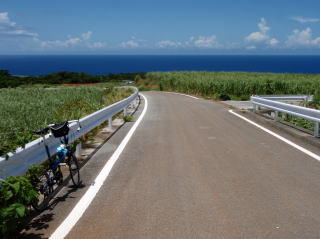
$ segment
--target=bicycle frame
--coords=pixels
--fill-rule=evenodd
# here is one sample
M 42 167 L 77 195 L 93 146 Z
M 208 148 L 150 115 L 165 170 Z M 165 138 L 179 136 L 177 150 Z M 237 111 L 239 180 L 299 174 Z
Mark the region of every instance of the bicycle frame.
M 66 159 L 66 156 L 70 156 L 71 151 L 68 142 L 69 144 L 69 139 L 67 135 L 63 136 L 62 140 L 61 138 L 60 140 L 61 144 L 57 149 L 57 155 L 56 160 L 52 160 L 51 157 L 48 145 L 46 143 L 45 135 L 42 135 L 43 141 L 44 141 L 45 147 L 49 162 L 49 168 L 53 170 L 53 174 L 54 172 L 55 174 L 56 170 L 60 164 L 61 163 Z M 80 122 L 79 120 L 73 120 L 71 121 L 67 121 L 70 123 L 77 122 L 79 126 L 78 130 L 80 130 L 81 127 Z M 64 152 L 59 154 L 59 148 L 63 148 L 65 150 Z
M 50 168 L 55 176 L 56 172 L 56 171 L 60 164 L 61 163 L 65 160 L 65 157 L 62 158 L 57 156 L 55 160 L 52 160 L 52 158 L 50 154 L 49 148 L 46 142 L 45 135 L 42 135 L 42 136 L 44 143 L 46 151 L 48 157 L 49 165 L 49 170 Z M 67 145 L 68 140 L 66 136 L 64 136 L 64 142 L 62 142 L 62 145 Z
M 69 144 L 69 139 L 68 134 L 61 137 L 57 134 L 53 135 L 60 138 L 61 145 L 57 148 L 56 153 L 55 159 L 52 158 L 47 143 L 45 135 L 48 132 L 49 128 L 46 128 L 34 132 L 42 136 L 49 162 L 49 166 L 44 173 L 40 178 L 41 182 L 38 189 L 41 196 L 39 200 L 33 207 L 37 210 L 42 210 L 46 208 L 54 192 L 57 187 L 54 188 L 54 185 L 59 185 L 63 184 L 63 175 L 60 166 L 68 166 L 71 180 L 72 180 L 74 186 L 78 187 L 81 184 L 79 168 L 79 164 L 77 158 L 73 154 L 71 148 Z M 81 127 L 79 120 L 76 121 L 68 121 L 68 123 L 77 122 L 79 126 L 78 131 Z M 49 127 L 54 125 L 49 125 Z

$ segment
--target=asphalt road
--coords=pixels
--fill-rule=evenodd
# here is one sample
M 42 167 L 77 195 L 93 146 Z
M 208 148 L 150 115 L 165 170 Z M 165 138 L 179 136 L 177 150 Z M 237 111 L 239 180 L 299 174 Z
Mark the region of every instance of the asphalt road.
M 221 104 L 199 99 L 195 99 L 180 95 L 157 92 L 145 92 L 149 105 L 146 114 L 112 170 L 109 176 L 84 214 L 66 237 L 75 239 L 102 238 L 115 239 L 148 238 L 266 238 L 320 238 L 320 163 L 311 157 L 229 113 L 227 107 Z M 303 147 L 309 146 L 292 138 Z M 310 148 L 315 153 L 319 154 L 319 149 Z

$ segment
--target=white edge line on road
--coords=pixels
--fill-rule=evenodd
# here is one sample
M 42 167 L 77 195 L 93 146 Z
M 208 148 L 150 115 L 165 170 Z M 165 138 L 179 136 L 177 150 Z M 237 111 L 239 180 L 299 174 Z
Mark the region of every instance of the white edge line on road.
M 199 100 L 198 99 L 200 98 L 193 96 L 181 93 L 173 92 L 166 92 L 164 93 L 169 93 L 179 95 L 185 96 L 195 99 Z
M 92 201 L 107 178 L 116 162 L 135 131 L 145 115 L 147 110 L 148 104 L 147 100 L 145 96 L 141 94 L 144 99 L 145 103 L 143 111 L 138 119 L 127 134 L 113 154 L 102 169 L 96 178 L 93 185 L 91 185 L 84 195 L 65 219 L 49 238 L 51 239 L 61 239 L 65 237 L 71 230 L 84 213 Z
M 266 128 L 254 122 L 239 114 L 234 112 L 233 110 L 229 110 L 229 112 L 238 117 L 242 119 L 255 126 L 264 131 L 281 140 L 286 143 L 302 152 L 319 161 L 320 161 L 320 156 L 302 147 L 287 139 L 281 136 Z

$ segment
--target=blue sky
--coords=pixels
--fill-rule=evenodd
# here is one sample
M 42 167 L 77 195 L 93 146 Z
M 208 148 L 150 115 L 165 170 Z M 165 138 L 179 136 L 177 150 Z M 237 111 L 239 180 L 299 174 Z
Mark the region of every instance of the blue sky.
M 226 0 L 222 1 L 208 0 L 163 0 L 159 1 L 145 0 L 56 0 L 52 1 L 36 0 L 23 1 L 19 0 L 1 0 L 0 7 L 0 54 L 320 54 L 320 0 L 311 0 L 276 0 L 261 1 L 253 0 Z

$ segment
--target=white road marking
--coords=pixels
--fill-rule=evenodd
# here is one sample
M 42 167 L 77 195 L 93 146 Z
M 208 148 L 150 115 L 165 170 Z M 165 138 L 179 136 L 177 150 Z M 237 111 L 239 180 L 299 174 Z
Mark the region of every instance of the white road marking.
M 60 225 L 50 237 L 50 239 L 61 239 L 65 237 L 71 230 L 84 213 L 91 203 L 110 173 L 114 165 L 117 161 L 122 152 L 145 115 L 148 107 L 148 103 L 146 97 L 141 94 L 145 101 L 145 105 L 143 111 L 138 119 L 127 134 L 113 154 L 102 169 L 96 178 L 93 185 L 92 184 L 89 188 L 67 217 Z
M 239 114 L 234 112 L 233 110 L 229 110 L 229 112 L 238 117 L 242 119 L 255 126 L 264 131 L 281 140 L 286 143 L 302 152 L 319 161 L 320 161 L 320 156 L 302 147 L 287 139 L 281 136 L 266 128 L 250 120 Z
M 197 97 L 185 94 L 173 92 L 166 92 L 164 93 L 169 93 L 179 95 L 185 96 L 195 99 L 200 99 L 198 98 Z

